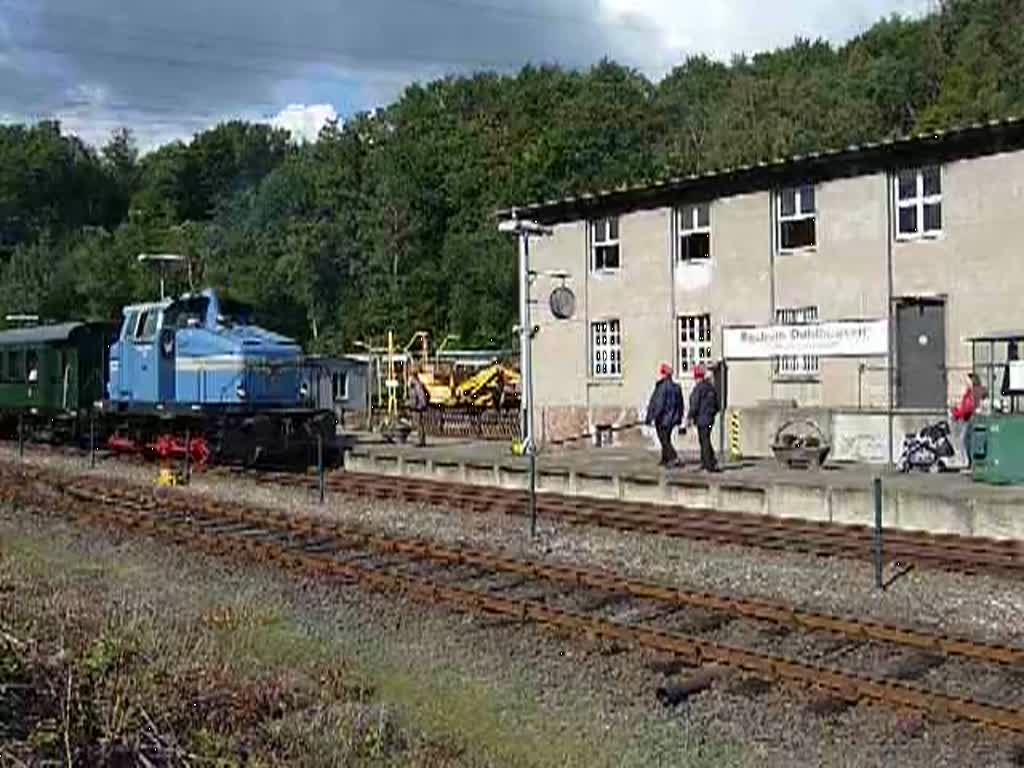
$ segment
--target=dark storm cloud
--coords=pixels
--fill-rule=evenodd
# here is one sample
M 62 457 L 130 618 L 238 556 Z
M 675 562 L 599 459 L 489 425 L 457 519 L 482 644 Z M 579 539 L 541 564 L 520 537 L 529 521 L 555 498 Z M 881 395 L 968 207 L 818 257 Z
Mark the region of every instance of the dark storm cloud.
M 469 0 L 386 0 L 359 3 L 334 0 L 297 0 L 276 4 L 236 0 L 178 0 L 174 2 L 103 0 L 36 0 L 35 9 L 1 0 L 0 13 L 14 29 L 14 38 L 30 58 L 48 58 L 60 61 L 65 71 L 52 77 L 51 102 L 67 100 L 65 79 L 92 88 L 111 104 L 215 112 L 239 107 L 280 106 L 279 83 L 313 77 L 343 87 L 348 77 L 363 81 L 405 74 L 450 72 L 486 68 L 512 69 L 527 60 L 554 61 L 572 65 L 587 63 L 604 54 L 627 56 L 657 34 L 634 21 L 614 36 L 600 22 L 597 3 L 590 0 L 568 0 L 558 4 L 520 3 L 481 6 Z M 4 103 L 6 110 L 26 105 Z
M 917 0 L 852 0 L 840 4 L 821 0 L 797 0 L 784 4 L 766 4 L 759 0 L 490 0 L 205 0 L 0 0 L 0 120 L 55 115 L 94 140 L 120 124 L 130 125 L 150 144 L 226 117 L 273 116 L 290 104 L 331 104 L 341 112 L 385 102 L 412 80 L 481 69 L 514 70 L 527 62 L 588 66 L 605 55 L 659 78 L 688 51 L 705 51 L 724 57 L 735 50 L 784 44 L 813 17 L 823 34 Z

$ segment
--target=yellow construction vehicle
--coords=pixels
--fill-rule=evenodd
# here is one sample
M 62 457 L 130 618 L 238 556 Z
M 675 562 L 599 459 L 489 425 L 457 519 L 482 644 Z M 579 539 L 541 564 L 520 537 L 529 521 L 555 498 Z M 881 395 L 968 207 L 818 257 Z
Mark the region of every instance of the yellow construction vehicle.
M 481 370 L 455 387 L 453 394 L 453 405 L 486 408 L 493 408 L 509 404 L 511 400 L 518 399 L 521 376 L 518 371 L 496 363 Z

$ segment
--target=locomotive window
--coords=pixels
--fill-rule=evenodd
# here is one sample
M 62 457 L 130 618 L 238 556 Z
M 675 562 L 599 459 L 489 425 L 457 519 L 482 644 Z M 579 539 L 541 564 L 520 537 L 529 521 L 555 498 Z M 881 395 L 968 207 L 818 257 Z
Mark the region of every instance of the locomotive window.
M 138 329 L 135 336 L 135 341 L 140 342 L 151 342 L 155 335 L 160 314 L 159 310 L 149 310 L 142 313 L 139 322 Z
M 126 340 L 133 338 L 137 330 L 139 315 L 137 311 L 133 311 L 126 314 L 124 323 L 123 336 Z
M 176 329 L 183 329 L 192 326 L 200 326 L 204 324 L 209 304 L 209 297 L 197 297 L 176 302 L 165 311 L 165 318 L 164 327 Z
M 220 314 L 217 319 L 219 323 L 226 326 L 239 325 L 248 325 L 253 312 L 252 306 L 236 301 L 228 299 L 222 299 L 219 306 Z

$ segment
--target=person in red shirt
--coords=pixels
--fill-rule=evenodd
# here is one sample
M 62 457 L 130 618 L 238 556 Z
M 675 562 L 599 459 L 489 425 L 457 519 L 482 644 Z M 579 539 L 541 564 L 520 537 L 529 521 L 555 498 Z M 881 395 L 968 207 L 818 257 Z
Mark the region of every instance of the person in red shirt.
M 987 393 L 976 373 L 972 372 L 968 375 L 968 383 L 959 403 L 952 409 L 952 417 L 955 421 L 964 423 L 963 445 L 968 468 L 972 465 L 971 445 L 972 441 L 972 431 L 971 420 L 977 408 L 985 397 Z

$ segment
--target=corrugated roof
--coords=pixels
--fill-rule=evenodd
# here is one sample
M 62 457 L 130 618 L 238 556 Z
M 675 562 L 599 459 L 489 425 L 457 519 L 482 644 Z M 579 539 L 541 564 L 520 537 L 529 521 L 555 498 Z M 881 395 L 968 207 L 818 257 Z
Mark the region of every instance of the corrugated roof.
M 77 329 L 86 326 L 80 322 L 70 322 L 68 323 L 14 329 L 0 332 L 0 346 L 25 345 L 59 342 L 68 340 L 73 332 Z
M 586 209 L 620 207 L 624 208 L 661 207 L 667 194 L 682 194 L 724 181 L 739 188 L 777 177 L 805 173 L 821 179 L 842 175 L 852 169 L 867 173 L 871 168 L 879 169 L 922 154 L 946 158 L 977 156 L 1024 147 L 1024 118 L 1013 117 L 937 131 L 809 153 L 632 184 L 503 209 L 496 212 L 500 218 L 532 218 L 549 223 L 565 219 Z

